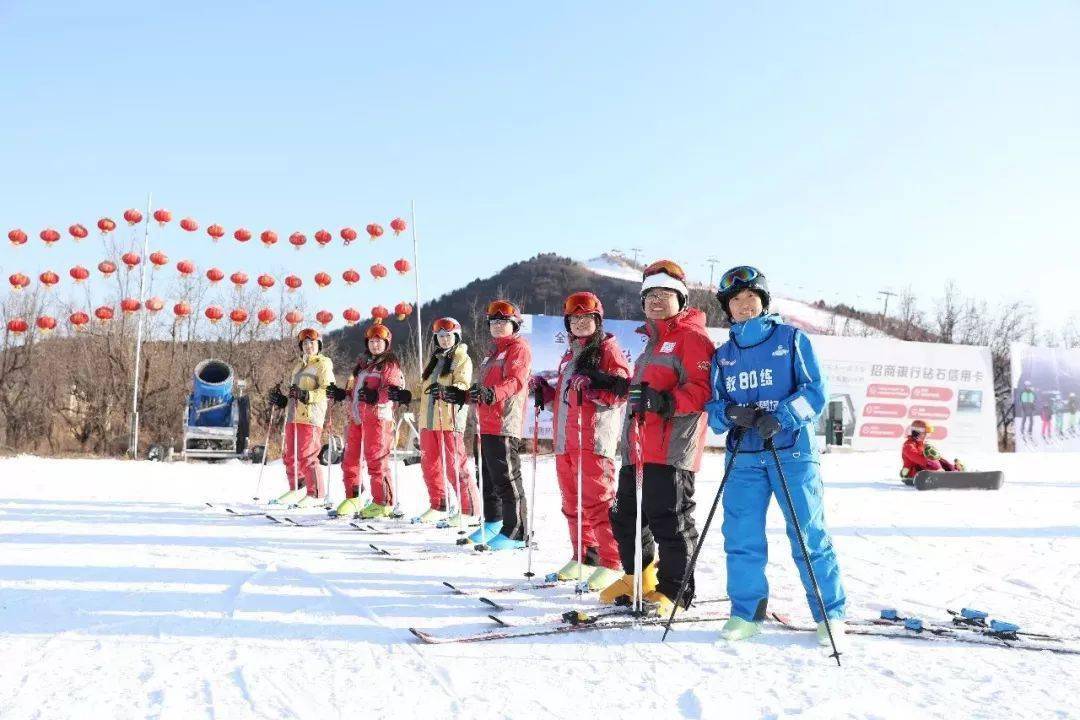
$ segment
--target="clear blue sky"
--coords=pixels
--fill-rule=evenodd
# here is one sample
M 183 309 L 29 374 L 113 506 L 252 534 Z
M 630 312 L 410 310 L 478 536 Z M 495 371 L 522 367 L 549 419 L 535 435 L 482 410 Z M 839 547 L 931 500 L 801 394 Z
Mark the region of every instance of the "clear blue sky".
M 879 306 L 876 290 L 911 285 L 930 300 L 950 277 L 980 298 L 1030 298 L 1051 326 L 1080 311 L 1077 216 L 1080 205 L 1080 6 L 1073 2 L 869 3 L 639 3 L 177 2 L 44 3 L 0 1 L 0 132 L 3 162 L 0 226 L 25 228 L 33 240 L 22 250 L 0 249 L 2 272 L 65 270 L 75 258 L 96 262 L 99 251 L 42 248 L 36 232 L 144 205 L 147 191 L 179 216 L 253 229 L 276 228 L 284 242 L 276 251 L 172 234 L 159 243 L 170 255 L 247 271 L 294 269 L 303 274 L 395 258 L 403 242 L 294 254 L 284 241 L 290 231 L 383 222 L 417 204 L 427 288 L 438 294 L 542 250 L 586 258 L 609 248 L 642 247 L 646 256 L 673 256 L 707 279 L 706 257 L 761 266 L 781 294 Z M 309 305 L 365 307 L 407 295 L 405 283 L 347 292 L 338 286 Z

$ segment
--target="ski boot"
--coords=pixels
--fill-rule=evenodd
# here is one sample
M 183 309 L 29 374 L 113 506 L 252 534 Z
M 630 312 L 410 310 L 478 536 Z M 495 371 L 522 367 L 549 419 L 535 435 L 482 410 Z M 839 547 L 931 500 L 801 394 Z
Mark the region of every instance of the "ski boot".
M 664 593 L 655 590 L 646 594 L 642 597 L 646 605 L 643 609 L 646 614 L 666 618 L 670 616 L 675 605 L 673 600 L 667 597 Z
M 600 600 L 601 604 L 614 604 L 619 597 L 626 596 L 632 598 L 634 593 L 634 574 L 624 574 L 623 576 L 601 591 Z M 657 583 L 657 566 L 654 562 L 644 568 L 642 574 L 642 589 L 643 595 L 655 591 Z
M 476 516 L 458 512 L 448 516 L 442 524 L 445 527 L 458 527 L 459 525 L 463 527 L 478 527 L 478 519 Z
M 335 512 L 337 517 L 352 518 L 356 516 L 363 507 L 359 498 L 348 498 L 340 503 L 337 507 Z
M 414 520 L 415 523 L 435 524 L 447 517 L 447 511 L 433 508 L 429 508 Z
M 478 529 L 468 536 L 468 541 L 475 544 L 485 543 L 500 533 L 503 524 L 501 520 L 486 522 Z
M 271 505 L 279 505 L 287 507 L 291 507 L 307 496 L 307 492 L 306 488 L 299 488 L 295 490 L 290 490 L 271 502 Z
M 517 549 L 521 549 L 526 547 L 525 541 L 512 539 L 500 532 L 487 542 L 486 547 L 491 551 L 495 551 Z
M 301 509 L 306 509 L 319 507 L 323 507 L 325 503 L 325 499 L 310 495 L 306 495 L 295 503 L 295 507 Z
M 841 619 L 830 619 L 830 622 L 833 639 L 839 649 L 843 646 L 843 639 L 846 634 L 846 623 Z M 828 629 L 825 622 L 819 622 L 816 627 L 816 633 L 818 644 L 827 647 L 831 646 Z
M 731 641 L 737 641 L 746 639 L 761 633 L 761 623 L 757 622 L 748 621 L 738 617 L 731 617 L 724 625 L 721 631 L 721 637 L 726 640 Z
M 621 571 L 601 566 L 595 569 L 588 578 L 588 588 L 590 592 L 597 592 L 606 588 L 621 578 Z
M 393 511 L 393 506 L 389 504 L 382 505 L 372 501 L 359 512 L 362 519 L 376 519 L 389 517 Z
M 595 568 L 589 566 L 574 559 L 571 559 L 554 574 L 557 581 L 564 582 L 582 580 L 587 580 Z

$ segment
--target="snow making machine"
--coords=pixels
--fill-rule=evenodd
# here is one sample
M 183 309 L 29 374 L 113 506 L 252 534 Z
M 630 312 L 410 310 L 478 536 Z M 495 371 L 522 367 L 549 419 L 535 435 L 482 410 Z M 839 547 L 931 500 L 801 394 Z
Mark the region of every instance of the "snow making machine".
M 203 459 L 214 460 L 246 457 L 248 450 L 249 420 L 249 398 L 243 394 L 245 383 L 236 379 L 234 370 L 228 363 L 214 359 L 206 359 L 195 367 L 192 390 L 185 411 L 182 455 L 184 459 Z

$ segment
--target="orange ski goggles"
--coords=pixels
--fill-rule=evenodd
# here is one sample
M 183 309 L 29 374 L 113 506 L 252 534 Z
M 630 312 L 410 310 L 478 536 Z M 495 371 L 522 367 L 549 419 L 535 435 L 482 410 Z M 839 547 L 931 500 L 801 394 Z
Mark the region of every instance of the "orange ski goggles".
M 682 282 L 685 282 L 685 273 L 681 267 L 673 261 L 665 259 L 661 259 L 649 264 L 643 271 L 643 280 L 653 275 L 664 273 Z
M 298 342 L 302 342 L 306 340 L 319 341 L 320 336 L 317 330 L 313 328 L 305 328 L 298 333 Z
M 461 333 L 461 325 L 453 318 L 449 317 L 445 317 L 434 320 L 432 327 L 432 332 L 436 334 L 441 333 Z
M 390 342 L 392 334 L 389 328 L 383 324 L 371 324 L 365 332 L 365 339 L 369 340 L 377 338 Z
M 520 316 L 518 309 L 514 304 L 504 300 L 497 300 L 490 302 L 487 308 L 487 316 L 490 318 L 499 318 L 516 319 Z
M 594 294 L 590 292 L 578 292 L 569 296 L 564 303 L 564 316 L 595 314 L 603 316 L 603 307 L 598 297 Z

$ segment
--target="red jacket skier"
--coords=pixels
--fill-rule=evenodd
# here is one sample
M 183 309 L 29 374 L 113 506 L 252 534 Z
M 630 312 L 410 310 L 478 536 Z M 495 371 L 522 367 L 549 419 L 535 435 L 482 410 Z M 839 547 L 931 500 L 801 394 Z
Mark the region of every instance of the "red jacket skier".
M 336 401 L 347 401 L 347 427 L 342 467 L 346 498 L 338 507 L 338 515 L 352 516 L 359 512 L 360 517 L 371 519 L 392 515 L 394 500 L 389 474 L 389 460 L 395 435 L 393 404 L 411 402 L 411 392 L 402 388 L 404 376 L 396 355 L 390 351 L 393 336 L 387 326 L 373 323 L 365 332 L 366 347 L 354 367 L 346 389 L 332 387 L 330 393 Z M 367 467 L 373 501 L 359 509 L 361 454 Z
M 933 427 L 921 420 L 914 420 L 909 429 L 909 436 L 902 448 L 903 466 L 901 470 L 901 476 L 906 484 L 911 485 L 916 474 L 921 470 L 942 471 L 960 471 L 964 469 L 962 464 L 958 461 L 950 462 L 941 457 L 939 451 L 932 445 L 926 442 L 928 435 L 933 431 Z
M 550 406 L 553 412 L 553 445 L 556 456 L 556 470 L 562 498 L 562 511 L 569 525 L 573 557 L 557 574 L 560 581 L 588 578 L 590 589 L 601 590 L 619 578 L 621 565 L 617 544 L 612 533 L 609 512 L 615 496 L 615 454 L 625 401 L 629 388 L 629 366 L 625 355 L 614 336 L 603 331 L 603 305 L 592 292 L 578 292 L 564 301 L 564 320 L 569 336 L 568 347 L 560 363 L 554 388 L 538 374 L 529 382 L 537 394 L 536 407 Z M 581 538 L 578 537 L 578 472 L 581 476 Z M 577 556 L 580 545 L 584 558 Z

